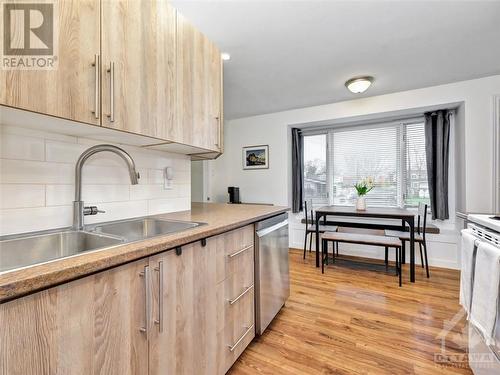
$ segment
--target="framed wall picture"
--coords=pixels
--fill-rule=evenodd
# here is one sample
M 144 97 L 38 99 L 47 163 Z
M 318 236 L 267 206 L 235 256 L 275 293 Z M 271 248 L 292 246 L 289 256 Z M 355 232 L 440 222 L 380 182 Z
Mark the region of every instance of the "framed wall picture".
M 265 169 L 269 168 L 269 145 L 258 145 L 256 146 L 249 146 L 243 147 L 243 170 L 258 169 Z

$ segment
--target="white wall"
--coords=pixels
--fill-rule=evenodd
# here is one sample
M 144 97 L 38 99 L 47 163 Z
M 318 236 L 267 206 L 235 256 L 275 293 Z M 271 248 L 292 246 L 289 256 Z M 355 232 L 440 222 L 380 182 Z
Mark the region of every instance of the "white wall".
M 291 193 L 290 176 L 290 152 L 289 125 L 329 121 L 339 121 L 361 116 L 379 116 L 384 113 L 463 102 L 456 124 L 463 134 L 457 133 L 457 144 L 464 146 L 460 149 L 455 149 L 458 173 L 456 179 L 463 182 L 464 186 L 457 187 L 457 196 L 466 202 L 459 202 L 458 207 L 466 211 L 488 212 L 493 210 L 493 96 L 500 93 L 500 75 L 490 77 L 384 95 L 245 118 L 229 121 L 225 125 L 225 154 L 211 163 L 211 177 L 210 193 L 214 201 L 226 201 L 226 186 L 239 186 L 242 201 L 268 202 L 280 205 L 289 205 Z M 456 248 L 456 233 L 444 231 L 438 241 L 446 241 L 429 254 L 431 264 L 453 267 L 458 267 L 458 260 Z M 270 149 L 270 168 L 266 170 L 242 170 L 242 146 L 268 144 Z M 300 228 L 295 228 L 291 225 L 291 246 L 300 246 Z M 436 244 L 439 238 L 434 238 Z
M 77 158 L 87 147 L 104 142 L 21 128 L 0 125 L 0 235 L 64 227 L 72 225 L 72 202 L 74 198 L 74 169 Z M 96 205 L 107 213 L 85 217 L 85 223 L 92 223 L 190 209 L 190 171 L 191 163 L 189 157 L 130 146 L 121 146 L 132 155 L 141 177 L 137 186 L 130 185 L 128 170 L 121 158 L 111 153 L 99 153 L 89 159 L 83 170 L 83 199 L 87 205 Z M 168 190 L 163 189 L 163 169 L 168 166 L 174 167 L 174 179 L 173 188 Z
M 193 161 L 191 164 L 191 196 L 192 202 L 204 202 L 204 161 Z

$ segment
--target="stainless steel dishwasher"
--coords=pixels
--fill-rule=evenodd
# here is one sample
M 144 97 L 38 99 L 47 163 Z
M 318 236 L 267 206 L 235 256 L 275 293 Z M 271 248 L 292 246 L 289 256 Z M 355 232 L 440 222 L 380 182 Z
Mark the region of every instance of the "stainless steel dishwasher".
M 255 274 L 256 302 L 255 306 L 256 310 L 256 334 L 261 335 L 283 306 L 290 294 L 289 265 L 288 250 L 289 252 L 288 227 L 288 215 L 284 213 L 262 221 L 258 222 L 255 227 Z

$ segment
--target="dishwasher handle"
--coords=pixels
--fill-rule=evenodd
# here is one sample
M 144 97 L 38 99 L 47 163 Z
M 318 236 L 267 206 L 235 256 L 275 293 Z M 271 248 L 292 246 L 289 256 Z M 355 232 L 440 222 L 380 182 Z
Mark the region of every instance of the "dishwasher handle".
M 288 225 L 288 219 L 286 219 L 286 220 L 266 228 L 256 231 L 256 234 L 259 238 L 264 236 L 277 230 L 278 230 L 283 227 Z

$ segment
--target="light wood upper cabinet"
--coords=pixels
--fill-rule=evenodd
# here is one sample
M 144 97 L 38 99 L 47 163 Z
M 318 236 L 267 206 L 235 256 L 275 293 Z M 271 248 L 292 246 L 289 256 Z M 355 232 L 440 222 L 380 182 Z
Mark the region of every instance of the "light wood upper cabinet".
M 80 375 L 98 374 L 117 375 L 132 375 L 147 374 L 148 366 L 148 344 L 145 334 L 140 331 L 141 326 L 145 321 L 145 281 L 139 274 L 144 271 L 147 261 L 141 260 L 0 305 L 0 375 L 24 375 L 28 374 L 45 375 L 63 374 Z
M 102 88 L 103 126 L 138 134 L 175 141 L 176 137 L 174 130 L 175 119 L 176 49 L 176 11 L 164 0 L 143 1 L 131 0 L 102 0 L 102 69 L 103 83 Z
M 100 54 L 100 0 L 56 0 L 54 4 L 55 28 L 54 38 L 58 38 L 54 52 L 58 59 L 54 70 L 24 70 L 16 69 L 10 70 L 0 69 L 0 104 L 96 125 L 100 125 L 100 120 L 91 112 L 95 110 L 96 86 L 96 67 L 92 66 L 95 56 Z M 17 35 L 22 35 L 24 23 L 12 21 L 12 25 L 17 31 Z
M 193 145 L 208 150 L 221 151 L 222 97 L 222 74 L 220 53 L 216 46 L 205 36 L 190 24 L 182 15 L 178 13 L 177 20 L 177 122 L 175 133 L 178 137 L 180 143 Z
M 55 32 L 57 65 L 55 70 L 0 70 L 0 104 L 118 130 L 151 138 L 146 144 L 151 145 L 175 143 L 187 146 L 174 148 L 204 158 L 215 157 L 223 152 L 222 139 L 222 63 L 219 50 L 209 39 L 196 29 L 165 0 L 55 0 L 55 13 L 57 17 Z M 18 36 L 22 34 L 23 22 L 13 22 Z M 73 134 L 70 122 L 65 132 Z M 137 144 L 145 145 L 144 141 L 137 138 Z

